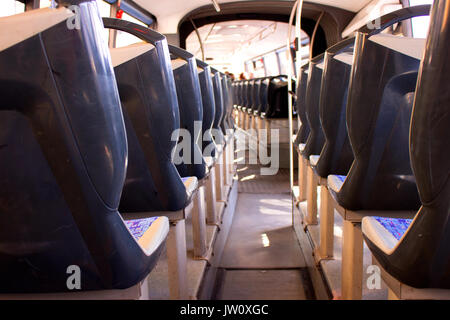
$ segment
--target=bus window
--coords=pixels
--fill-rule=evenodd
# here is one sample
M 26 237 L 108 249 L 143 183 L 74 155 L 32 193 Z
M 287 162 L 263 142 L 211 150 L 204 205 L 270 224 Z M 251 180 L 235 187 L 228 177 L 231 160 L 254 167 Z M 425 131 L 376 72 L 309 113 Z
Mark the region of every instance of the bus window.
M 14 0 L 2 0 L 0 3 L 0 17 L 8 16 L 24 12 L 25 11 L 25 7 L 24 3 Z
M 281 74 L 287 74 L 288 72 L 288 68 L 286 54 L 286 49 L 282 49 L 284 50 L 277 51 L 276 53 L 278 56 L 278 60 L 280 64 L 280 69 L 279 67 L 280 73 Z
M 270 53 L 264 57 L 264 64 L 266 71 L 266 76 L 275 76 L 280 74 L 280 73 L 277 56 L 275 52 L 271 52 L 273 53 Z
M 253 61 L 254 68 L 254 72 L 253 77 L 257 78 L 259 77 L 263 77 L 266 75 L 265 70 L 264 62 L 264 58 L 260 58 L 258 59 Z
M 52 7 L 56 6 L 56 2 L 54 3 L 52 3 L 52 0 L 40 0 L 40 8 L 43 8 Z
M 411 19 L 412 21 L 412 29 L 413 37 L 416 38 L 426 38 L 427 36 L 430 18 L 429 16 L 425 16 L 423 17 L 418 17 Z M 410 6 L 422 5 L 427 4 L 433 4 L 433 0 L 409 0 Z
M 99 9 L 100 15 L 103 17 L 108 17 L 110 16 L 111 6 L 110 4 L 102 0 L 98 0 L 96 1 Z
M 254 67 L 252 62 L 249 61 L 245 63 L 245 71 L 248 75 L 249 74 L 254 72 Z
M 108 3 L 102 0 L 96 0 L 99 10 L 100 15 L 103 17 L 110 17 L 111 13 L 111 5 Z M 109 30 L 105 29 L 105 31 L 103 34 L 106 43 L 109 43 Z

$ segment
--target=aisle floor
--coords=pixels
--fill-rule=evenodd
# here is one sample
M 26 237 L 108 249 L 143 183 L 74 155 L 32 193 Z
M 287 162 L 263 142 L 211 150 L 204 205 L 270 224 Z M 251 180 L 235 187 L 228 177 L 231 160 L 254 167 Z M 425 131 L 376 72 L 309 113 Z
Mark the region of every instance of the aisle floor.
M 290 299 L 294 300 L 307 299 L 314 299 L 314 293 L 303 255 L 292 225 L 292 205 L 289 192 L 289 182 L 286 168 L 281 170 L 274 176 L 259 176 L 259 165 L 242 165 L 238 167 L 239 190 L 238 200 L 232 227 L 225 248 L 220 267 L 221 267 L 216 283 L 215 299 L 222 300 L 241 300 Z

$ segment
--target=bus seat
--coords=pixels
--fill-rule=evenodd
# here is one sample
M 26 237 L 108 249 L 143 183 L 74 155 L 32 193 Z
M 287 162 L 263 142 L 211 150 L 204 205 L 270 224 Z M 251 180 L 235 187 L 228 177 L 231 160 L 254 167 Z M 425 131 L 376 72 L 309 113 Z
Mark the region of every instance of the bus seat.
M 244 128 L 245 130 L 249 130 L 253 129 L 254 124 L 253 121 L 254 120 L 253 113 L 255 101 L 254 93 L 256 89 L 256 85 L 255 83 L 256 79 L 252 79 L 248 80 L 248 85 L 246 94 L 247 96 L 247 105 L 245 109 L 244 120 Z M 249 131 L 250 135 L 253 132 Z
M 231 77 L 227 75 L 226 80 L 227 78 L 227 85 L 229 97 L 229 111 L 228 120 L 229 126 L 233 133 L 234 133 L 235 129 L 234 112 L 234 107 L 236 104 L 236 98 L 234 93 L 235 93 L 233 86 L 233 82 Z
M 229 77 L 225 74 L 221 73 L 221 78 L 223 105 L 223 117 L 221 123 L 221 127 L 226 137 L 227 143 L 232 136 L 233 126 L 230 120 L 231 115 L 232 109 L 233 104 L 231 92 L 231 84 L 229 81 Z
M 268 95 L 268 102 L 266 111 L 265 118 L 288 118 L 288 104 L 287 81 L 287 77 L 284 75 L 277 76 L 271 77 L 269 84 Z
M 258 99 L 259 103 L 258 108 L 255 113 L 256 117 L 256 128 L 257 132 L 258 146 L 260 143 L 263 139 L 263 129 L 265 129 L 265 121 L 264 121 L 268 103 L 268 88 L 270 80 L 270 77 L 262 77 L 259 82 L 259 95 Z
M 242 119 L 242 114 L 241 110 L 243 101 L 242 102 L 242 97 L 243 81 L 241 80 L 236 80 L 234 81 L 235 85 L 236 105 L 236 114 L 237 120 L 236 118 L 236 123 L 238 127 L 242 127 L 242 123 L 241 125 Z
M 306 118 L 306 94 L 308 78 L 309 68 L 309 64 L 305 64 L 305 65 L 301 67 L 301 76 L 296 90 L 297 94 L 296 105 L 297 115 L 299 119 L 300 125 L 294 144 L 298 149 L 301 153 L 304 149 L 304 147 L 308 137 L 310 129 L 308 122 Z
M 270 78 L 266 77 L 261 80 L 260 99 L 260 105 L 258 111 L 258 115 L 262 118 L 264 118 L 267 109 L 268 101 L 268 89 Z
M 227 148 L 225 156 L 225 164 L 227 167 L 225 172 L 226 174 L 226 180 L 228 185 L 231 185 L 231 175 L 233 170 L 232 165 L 234 161 L 234 124 L 232 119 L 233 105 L 233 98 L 231 85 L 232 83 L 230 78 L 226 74 L 222 74 L 222 87 L 223 97 L 224 113 L 224 117 L 222 121 L 222 127 L 224 131 Z
M 215 118 L 215 107 L 214 92 L 211 73 L 211 67 L 207 64 L 198 59 L 197 60 L 197 66 L 200 68 L 198 76 L 199 78 L 202 97 L 203 113 L 203 122 L 202 133 L 203 137 L 202 148 L 205 160 L 209 157 L 214 157 L 216 148 L 214 140 L 211 134 L 211 130 L 213 126 Z M 206 164 L 210 170 L 214 163 L 212 160 Z
M 222 142 L 217 145 L 217 155 L 215 159 L 216 163 L 215 169 L 216 173 L 216 194 L 218 202 L 223 202 L 227 200 L 228 190 L 232 184 L 232 178 L 234 171 L 234 125 L 232 120 L 233 104 L 233 100 L 231 88 L 231 81 L 227 75 L 219 72 L 214 69 L 214 74 L 213 81 L 216 83 L 212 86 L 215 88 L 215 97 L 216 93 L 220 99 L 220 104 L 222 111 L 222 115 L 218 127 L 220 131 L 218 130 L 219 137 L 215 139 Z
M 225 170 L 228 150 L 227 143 L 222 126 L 221 125 L 226 112 L 224 104 L 222 80 L 221 74 L 218 70 L 211 67 L 215 106 L 215 115 L 212 132 L 216 147 L 216 151 L 214 155 L 215 185 L 215 191 L 216 201 L 222 204 L 225 203 L 228 195 L 227 190 L 228 170 Z M 216 217 L 220 216 L 223 211 L 223 207 L 219 208 Z
M 0 161 L 2 165 L 0 172 L 0 293 L 62 293 L 79 291 L 90 292 L 128 288 L 140 284 L 155 266 L 167 236 L 168 221 L 164 217 L 142 229 L 140 240 L 135 239 L 118 211 L 119 202 L 127 165 L 127 141 L 116 83 L 106 43 L 102 39 L 103 30 L 96 3 L 78 1 L 79 17 L 83 28 L 70 30 L 66 23 L 74 14 L 62 6 L 57 9 L 39 9 L 0 19 L 0 41 L 2 45 L 0 53 L 0 91 L 2 98 L 0 105 Z M 78 267 L 81 273 L 81 288 L 73 290 L 67 286 L 70 267 Z M 18 39 L 9 27 L 12 23 L 23 30 Z M 6 43 L 7 38 L 15 39 Z
M 255 87 L 255 79 L 249 79 L 248 82 L 247 93 L 246 91 L 247 99 L 246 111 L 249 115 L 250 114 L 253 107 L 254 102 L 254 98 L 253 94 Z
M 215 135 L 214 139 L 216 143 L 222 145 L 226 143 L 226 142 L 223 136 L 224 134 L 223 130 L 221 126 L 222 120 L 224 117 L 225 112 L 224 112 L 222 84 L 221 75 L 219 71 L 211 67 L 212 75 L 212 79 L 214 92 L 215 106 L 215 117 L 213 127 L 215 130 Z
M 352 66 L 354 45 L 354 38 L 350 38 L 339 43 L 327 50 L 325 56 L 325 70 L 321 87 L 319 111 L 324 137 L 324 142 L 320 157 L 313 169 L 318 176 L 325 179 L 331 174 L 342 175 L 347 174 L 354 159 L 348 136 L 346 122 L 346 109 L 348 93 L 348 89 Z
M 308 119 L 313 120 L 310 124 L 312 128 L 307 144 L 315 139 L 317 146 L 314 151 L 321 148 L 320 155 L 315 154 L 309 156 L 310 162 L 304 161 L 298 165 L 303 170 L 299 175 L 299 182 L 303 175 L 310 176 L 306 183 L 306 190 L 300 185 L 299 196 L 306 193 L 308 221 L 314 221 L 317 214 L 317 185 L 320 185 L 321 194 L 327 194 L 327 176 L 331 174 L 346 175 L 353 161 L 353 153 L 349 141 L 346 126 L 346 110 L 348 87 L 353 58 L 353 51 L 354 37 L 343 41 L 326 50 L 323 60 L 323 64 L 318 107 L 312 110 L 308 109 Z M 327 196 L 323 195 L 321 201 Z
M 319 155 L 322 149 L 324 142 L 324 137 L 322 127 L 320 120 L 319 111 L 320 96 L 322 79 L 324 60 L 324 56 L 323 54 L 316 57 L 310 61 L 309 66 L 308 79 L 305 100 L 305 109 L 306 119 L 310 128 L 308 137 L 305 143 L 305 146 L 302 152 L 302 156 L 308 160 L 310 155 Z
M 246 80 L 246 85 L 244 94 L 245 96 L 245 106 L 242 110 L 244 114 L 243 117 L 244 122 L 243 127 L 244 131 L 250 129 L 251 123 L 251 117 L 253 101 L 254 80 L 255 79 L 248 79 L 250 80 Z
M 355 69 L 359 71 L 354 74 L 349 92 L 347 108 L 347 125 L 349 137 L 355 159 L 341 188 L 337 193 L 331 190 L 333 196 L 340 205 L 349 210 L 413 210 L 418 208 L 419 202 L 416 184 L 411 170 L 408 147 L 410 118 L 421 54 L 413 56 L 405 54 L 383 44 L 390 42 L 401 43 L 403 49 L 412 48 L 411 52 L 419 52 L 424 45 L 422 39 L 399 37 L 383 34 L 371 36 L 355 53 L 358 57 Z
M 253 130 L 251 133 L 254 135 L 257 140 L 257 123 L 258 111 L 260 107 L 260 94 L 261 82 L 261 78 L 255 78 L 257 79 L 253 79 L 253 82 L 251 94 L 251 100 L 252 102 L 250 110 L 248 110 L 249 116 L 249 128 Z
M 448 89 L 450 66 L 448 58 L 450 35 L 450 27 L 446 20 L 450 13 L 450 5 L 448 1 L 436 0 L 433 6 L 426 48 L 420 71 L 412 114 L 410 140 L 409 146 L 411 162 L 421 200 L 421 207 L 408 227 L 404 226 L 398 236 L 393 235 L 395 240 L 377 224 L 382 224 L 385 230 L 393 231 L 377 218 L 364 218 L 362 225 L 364 238 L 373 255 L 385 271 L 403 285 L 419 288 L 433 288 L 450 289 L 450 226 L 448 222 L 450 215 L 450 184 L 449 180 L 450 166 L 450 152 L 448 148 L 448 142 L 450 123 L 450 116 L 448 109 L 450 102 L 450 93 Z M 405 222 L 399 220 L 391 220 L 388 222 L 398 227 Z M 421 290 L 409 290 L 416 295 L 409 298 L 420 298 Z M 447 299 L 450 295 L 447 289 L 445 295 Z M 395 293 L 402 299 L 400 291 Z M 439 298 L 432 294 L 430 298 Z
M 305 66 L 302 70 L 302 79 L 307 75 L 306 87 L 304 97 L 297 101 L 299 105 L 299 118 L 306 118 L 305 127 L 302 122 L 299 134 L 299 138 L 308 131 L 308 136 L 304 143 L 299 142 L 297 148 L 300 153 L 298 158 L 299 176 L 299 187 L 298 200 L 302 201 L 306 199 L 307 203 L 306 224 L 317 224 L 317 201 L 313 200 L 317 198 L 317 185 L 319 182 L 311 166 L 310 159 L 311 155 L 318 156 L 324 144 L 324 137 L 319 115 L 320 95 L 323 71 L 324 63 L 324 54 L 321 54 L 310 61 L 308 65 L 308 71 L 306 74 Z
M 147 218 L 157 215 L 168 217 L 171 223 L 168 239 L 167 252 L 170 295 L 171 299 L 184 299 L 188 298 L 186 256 L 185 219 L 192 213 L 193 217 L 205 217 L 204 206 L 200 205 L 204 200 L 202 189 L 198 187 L 198 179 L 194 176 L 181 178 L 172 158 L 172 153 L 179 138 L 177 131 L 180 127 L 179 108 L 174 74 L 171 67 L 171 59 L 167 42 L 164 36 L 150 29 L 144 29 L 133 23 L 114 18 L 103 18 L 104 27 L 127 32 L 140 38 L 144 42 L 126 47 L 110 49 L 120 96 L 127 134 L 129 150 L 128 169 L 120 204 L 121 213 L 126 219 Z M 180 59 L 175 63 L 180 67 L 188 65 L 185 60 Z M 206 252 L 206 239 L 203 244 L 200 251 Z M 201 227 L 192 231 L 196 235 L 200 234 Z M 191 70 L 197 73 L 197 69 L 191 65 Z M 118 60 L 117 56 L 128 57 Z M 142 47 L 148 48 L 142 54 Z
M 212 76 L 210 66 L 197 58 L 197 63 L 199 70 L 199 75 L 202 97 L 204 114 L 203 119 L 203 152 L 205 164 L 208 167 L 209 173 L 207 181 L 202 184 L 206 185 L 205 191 L 206 209 L 206 221 L 210 224 L 216 224 L 219 218 L 220 206 L 217 205 L 216 184 L 216 170 L 219 174 L 221 173 L 220 168 L 216 169 L 220 164 L 217 163 L 218 155 L 220 155 L 221 145 L 216 145 L 213 135 L 211 131 L 215 120 L 215 100 Z
M 237 92 L 238 106 L 239 110 L 243 105 L 243 80 L 238 80 L 237 83 Z
M 242 87 L 242 109 L 244 112 L 244 108 L 247 108 L 247 91 L 249 83 L 249 80 L 243 80 Z
M 243 85 L 242 95 L 243 101 L 243 105 L 241 109 L 242 115 L 242 128 L 243 130 L 247 130 L 247 119 L 248 121 L 247 113 L 248 115 L 247 110 L 249 106 L 250 101 L 249 100 L 250 80 L 244 80 Z
M 160 64 L 160 60 L 166 58 L 170 61 L 169 53 L 163 44 L 159 48 L 147 43 L 143 43 L 126 47 L 111 49 L 111 53 L 122 105 L 122 109 L 126 127 L 129 154 L 128 159 L 128 168 L 120 204 L 121 211 L 125 213 L 144 212 L 179 211 L 187 207 L 191 200 L 190 196 L 171 157 L 171 153 L 177 141 L 173 141 L 172 132 L 179 128 L 179 112 L 175 86 L 171 70 Z
M 255 87 L 253 93 L 253 102 L 254 100 L 253 109 L 253 115 L 258 117 L 261 106 L 261 99 L 260 101 L 261 96 L 260 94 L 261 90 L 261 86 L 262 84 L 263 78 L 259 78 L 255 80 Z
M 329 223 L 320 225 L 320 233 L 324 235 L 323 239 L 330 239 L 320 244 L 318 251 L 321 257 L 333 257 L 333 229 L 335 208 L 344 219 L 343 236 L 341 286 L 343 299 L 361 299 L 362 295 L 361 285 L 363 272 L 362 268 L 363 244 L 363 237 L 360 226 L 362 218 L 369 216 L 410 219 L 420 204 L 415 179 L 412 172 L 408 147 L 409 133 L 413 100 L 416 88 L 418 70 L 424 46 L 424 40 L 386 34 L 381 32 L 396 23 L 418 16 L 428 15 L 430 6 L 418 6 L 401 9 L 380 18 L 381 28 L 377 29 L 363 27 L 357 31 L 354 47 L 354 63 L 349 84 L 346 111 L 346 122 L 350 144 L 354 155 L 354 159 L 347 175 L 337 174 L 328 175 L 328 191 L 321 201 L 320 215 Z M 349 61 L 349 57 L 339 59 Z
M 197 67 L 196 60 L 192 54 L 180 48 L 169 45 L 169 51 L 171 55 L 172 68 L 174 76 L 177 93 L 180 117 L 180 129 L 188 129 L 191 140 L 189 144 L 190 148 L 190 157 L 185 157 L 182 150 L 176 150 L 175 153 L 179 156 L 183 158 L 182 162 L 176 165 L 179 174 L 183 177 L 194 176 L 201 180 L 206 177 L 208 169 L 204 161 L 200 143 L 203 125 L 203 111 L 202 98 Z M 185 147 L 183 143 L 178 145 Z

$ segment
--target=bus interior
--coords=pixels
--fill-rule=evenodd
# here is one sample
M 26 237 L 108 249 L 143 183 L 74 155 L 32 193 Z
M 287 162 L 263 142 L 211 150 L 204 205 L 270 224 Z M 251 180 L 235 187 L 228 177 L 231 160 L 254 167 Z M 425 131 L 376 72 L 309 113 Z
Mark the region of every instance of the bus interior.
M 168 0 L 4 0 L 0 1 L 0 259 L 0 300 L 425 300 L 450 300 L 450 2 L 445 0 Z

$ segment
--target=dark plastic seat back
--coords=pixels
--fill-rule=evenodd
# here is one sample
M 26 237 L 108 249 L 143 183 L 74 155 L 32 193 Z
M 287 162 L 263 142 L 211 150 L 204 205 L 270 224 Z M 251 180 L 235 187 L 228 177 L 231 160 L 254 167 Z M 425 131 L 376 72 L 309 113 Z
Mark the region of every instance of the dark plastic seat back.
M 220 72 L 218 70 L 211 68 L 212 72 L 212 78 L 214 91 L 215 105 L 215 118 L 213 126 L 216 136 L 214 137 L 216 144 L 223 144 L 223 134 L 224 132 L 221 126 L 222 120 L 224 117 L 225 112 L 224 111 L 223 98 L 222 81 Z
M 306 116 L 306 97 L 308 78 L 309 68 L 309 64 L 307 64 L 301 67 L 301 76 L 300 81 L 297 88 L 297 99 L 296 104 L 297 114 L 300 120 L 301 124 L 295 143 L 297 145 L 301 144 L 305 144 L 307 139 L 309 135 L 310 129 Z
M 240 108 L 242 106 L 243 102 L 243 93 L 242 95 L 243 87 L 243 81 L 241 80 L 242 81 L 237 81 L 236 86 L 236 92 L 237 104 Z
M 223 79 L 224 79 L 224 91 L 226 88 L 227 94 L 227 109 L 226 124 L 228 129 L 230 129 L 234 130 L 235 128 L 234 121 L 232 117 L 233 109 L 234 111 L 235 99 L 233 87 L 233 83 L 230 77 L 225 75 Z
M 280 76 L 271 77 L 270 79 L 268 91 L 268 102 L 265 117 L 268 118 L 288 118 L 288 108 L 287 77 L 284 75 L 278 75 Z
M 169 45 L 169 50 L 173 61 L 177 61 L 177 66 L 181 61 L 185 61 L 185 63 L 173 70 L 177 93 L 180 117 L 180 128 L 188 130 L 191 139 L 189 143 L 189 155 L 183 154 L 184 150 L 185 144 L 179 144 L 181 150 L 176 150 L 177 155 L 185 161 L 177 165 L 178 172 L 183 177 L 196 176 L 199 180 L 204 178 L 206 174 L 206 165 L 203 159 L 201 146 L 203 123 L 203 109 L 202 98 L 196 61 L 193 55 L 186 51 L 177 47 Z
M 259 113 L 261 116 L 265 116 L 266 110 L 267 112 L 268 102 L 268 94 L 270 79 L 270 77 L 266 77 L 261 81 L 260 98 L 261 103 L 260 104 Z
M 232 90 L 233 100 L 233 106 L 237 106 L 238 104 L 238 86 L 239 82 L 237 81 L 232 81 L 231 90 Z
M 221 122 L 221 126 L 223 133 L 226 133 L 228 129 L 232 128 L 230 127 L 229 118 L 231 114 L 232 102 L 228 85 L 228 78 L 225 74 L 221 74 L 222 97 L 223 111 L 223 116 Z
M 255 80 L 253 94 L 253 102 L 252 109 L 254 114 L 258 114 L 259 112 L 261 102 L 260 101 L 260 95 L 262 78 L 259 78 Z
M 79 2 L 78 11 L 82 28 L 69 30 L 65 20 L 0 52 L 0 92 L 2 97 L 0 107 L 0 293 L 67 292 L 68 266 L 77 265 L 81 272 L 81 290 L 94 290 L 130 287 L 145 278 L 156 263 L 158 255 L 146 255 L 125 226 L 117 210 L 126 170 L 127 148 L 126 136 L 117 88 L 106 43 L 102 41 L 103 30 L 96 3 Z M 35 17 L 50 11 L 67 12 L 63 9 L 43 9 L 32 13 Z
M 338 201 L 347 209 L 366 209 L 401 210 L 418 209 L 419 201 L 414 177 L 411 169 L 408 148 L 408 141 L 410 118 L 418 69 L 420 61 L 414 58 L 374 42 L 365 34 L 359 33 L 355 45 L 355 51 L 356 59 L 350 84 L 347 108 L 347 122 L 348 132 L 355 159 L 344 183 L 338 195 Z M 394 41 L 400 41 L 404 38 L 399 38 Z
M 214 140 L 211 134 L 211 130 L 213 126 L 215 118 L 215 107 L 214 90 L 212 80 L 211 69 L 209 65 L 197 59 L 197 64 L 203 71 L 199 72 L 199 77 L 202 97 L 203 113 L 203 121 L 202 134 L 203 138 L 202 145 L 202 149 L 203 153 L 207 152 L 207 153 L 211 152 L 211 154 L 203 154 L 206 156 L 214 156 L 215 152 L 215 146 L 210 146 L 211 143 L 214 144 Z
M 450 80 L 450 60 L 448 59 L 450 38 L 450 26 L 447 20 L 450 13 L 450 4 L 444 0 L 438 0 L 434 2 L 430 23 L 430 26 L 424 58 L 422 62 L 412 115 L 410 141 L 410 151 L 412 167 L 416 179 L 422 205 L 415 218 L 393 253 L 387 255 L 370 242 L 368 242 L 371 251 L 387 272 L 403 283 L 416 288 L 437 288 L 450 289 L 450 150 L 447 145 L 450 138 L 450 115 L 449 111 L 450 99 L 450 92 L 447 87 Z
M 325 58 L 324 73 L 321 88 L 319 112 L 325 141 L 318 161 L 315 170 L 320 177 L 325 178 L 330 174 L 347 175 L 354 158 L 348 136 L 346 122 L 346 109 L 350 76 L 351 72 L 354 43 L 354 38 L 350 38 L 339 43 L 326 51 Z
M 153 44 L 154 48 L 114 68 L 118 85 L 126 128 L 129 147 L 128 169 L 119 209 L 124 213 L 148 212 L 157 211 L 177 211 L 185 208 L 190 200 L 183 182 L 172 159 L 172 154 L 178 140 L 178 136 L 173 136 L 174 131 L 180 128 L 180 122 L 176 88 L 170 60 L 170 55 L 165 37 L 149 29 L 144 29 L 133 23 L 117 19 L 103 18 L 106 27 L 122 30 L 138 37 L 142 40 Z
M 253 104 L 254 104 L 253 95 L 255 84 L 255 79 L 250 79 L 249 81 L 248 79 L 247 96 L 247 112 L 250 113 L 252 112 Z
M 242 93 L 242 106 L 243 108 L 247 108 L 248 102 L 247 92 L 248 88 L 248 80 L 244 80 L 243 82 Z
M 309 155 L 319 155 L 322 149 L 325 140 L 320 119 L 320 96 L 322 81 L 324 56 L 323 54 L 316 57 L 310 61 L 309 65 L 308 80 L 306 92 L 306 98 L 305 105 L 306 117 L 310 130 L 302 155 L 309 160 Z

